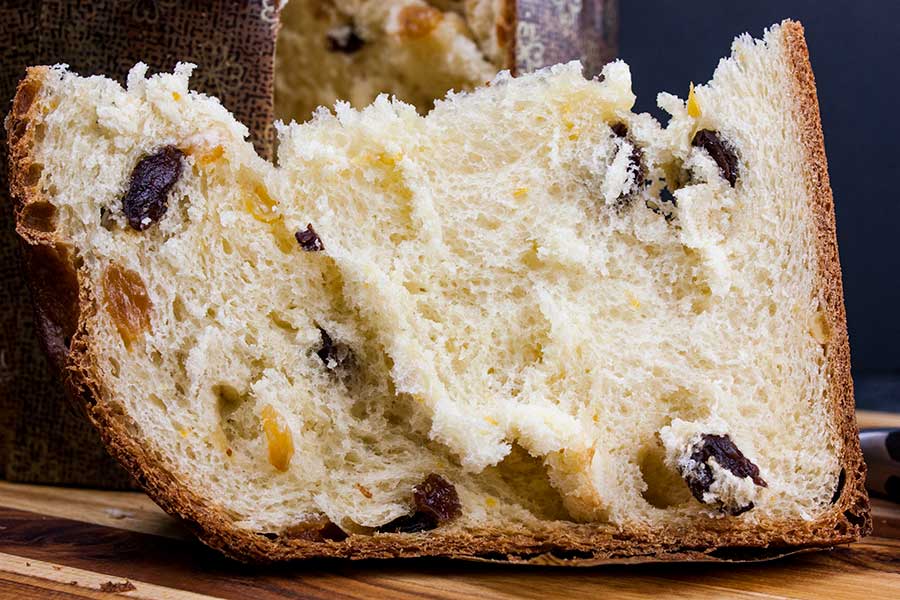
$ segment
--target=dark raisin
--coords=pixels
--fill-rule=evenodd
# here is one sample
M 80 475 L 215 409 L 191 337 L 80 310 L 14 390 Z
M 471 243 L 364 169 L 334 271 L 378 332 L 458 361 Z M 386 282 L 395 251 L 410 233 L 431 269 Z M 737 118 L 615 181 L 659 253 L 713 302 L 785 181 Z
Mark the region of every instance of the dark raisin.
M 719 466 L 729 471 L 739 478 L 750 477 L 757 486 L 767 487 L 767 484 L 760 476 L 758 467 L 743 455 L 728 435 L 718 435 L 704 434 L 699 443 L 695 446 L 690 458 L 695 467 L 691 470 L 681 472 L 693 496 L 703 503 L 703 497 L 713 483 L 713 473 L 709 463 L 710 458 L 714 458 Z M 723 511 L 735 516 L 743 513 L 753 508 L 753 503 L 743 506 L 730 506 L 720 505 Z
M 643 184 L 646 178 L 647 170 L 645 165 L 643 152 L 634 139 L 630 137 L 627 125 L 623 122 L 617 122 L 610 126 L 616 137 L 626 140 L 631 144 L 632 150 L 629 157 L 629 171 L 634 174 L 634 186 L 636 187 Z
M 350 54 L 357 52 L 362 48 L 365 42 L 357 33 L 352 25 L 344 25 L 346 26 L 337 27 L 329 31 L 326 36 L 329 51 Z
M 415 512 L 409 515 L 402 516 L 378 528 L 380 532 L 413 533 L 433 529 L 441 524 L 461 516 L 461 505 L 455 487 L 442 476 L 432 473 L 427 476 L 423 482 L 413 488 L 413 501 Z
M 183 154 L 179 149 L 172 146 L 167 146 L 154 153 L 141 159 L 132 171 L 129 188 L 122 201 L 124 213 L 130 225 L 134 230 L 143 231 L 163 217 L 167 209 L 167 197 L 169 192 L 181 176 L 183 168 Z
M 324 250 L 324 245 L 311 224 L 308 224 L 306 229 L 295 233 L 296 240 L 304 251 L 312 252 L 316 252 Z
M 335 342 L 327 332 L 323 329 L 319 328 L 322 340 L 322 345 L 316 353 L 323 362 L 327 368 L 332 370 L 346 366 L 352 362 L 353 358 L 352 351 L 346 344 Z
M 461 515 L 461 507 L 455 487 L 442 476 L 433 473 L 428 475 L 424 481 L 414 488 L 413 498 L 416 511 L 432 515 L 439 523 L 449 521 Z
M 835 504 L 839 499 L 844 488 L 846 480 L 846 471 L 842 468 L 840 472 L 836 488 L 833 495 L 831 499 L 831 504 Z
M 732 188 L 735 186 L 738 173 L 738 159 L 732 147 L 724 142 L 717 132 L 705 129 L 697 132 L 692 141 L 693 146 L 705 149 L 716 163 L 719 168 L 722 177 L 728 181 Z

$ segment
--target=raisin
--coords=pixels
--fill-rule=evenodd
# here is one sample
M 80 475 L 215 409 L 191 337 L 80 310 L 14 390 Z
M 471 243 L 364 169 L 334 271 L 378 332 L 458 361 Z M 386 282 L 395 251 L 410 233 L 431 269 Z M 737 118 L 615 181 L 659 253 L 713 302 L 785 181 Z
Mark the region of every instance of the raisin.
M 415 510 L 412 514 L 402 516 L 378 528 L 379 532 L 412 533 L 430 530 L 461 515 L 461 507 L 455 487 L 442 476 L 433 473 L 428 475 L 422 483 L 413 488 L 413 502 Z
M 422 483 L 415 487 L 413 497 L 416 511 L 432 515 L 439 523 L 451 520 L 461 515 L 461 507 L 455 487 L 442 476 L 433 473 L 428 475 Z
M 313 252 L 324 251 L 324 245 L 311 224 L 308 224 L 306 229 L 295 233 L 296 240 L 304 251 Z
M 356 53 L 362 48 L 365 42 L 357 33 L 353 25 L 344 25 L 346 26 L 337 27 L 329 31 L 326 36 L 328 48 L 331 52 L 338 52 L 348 54 Z
M 718 435 L 704 434 L 700 442 L 696 445 L 690 458 L 695 465 L 694 469 L 682 474 L 693 496 L 703 503 L 703 497 L 713 483 L 713 473 L 708 461 L 713 457 L 719 466 L 729 471 L 739 478 L 750 477 L 756 486 L 767 487 L 767 484 L 760 476 L 758 467 L 743 455 L 728 435 Z M 753 508 L 753 503 L 740 507 L 722 506 L 722 510 L 734 516 L 741 514 Z
M 734 150 L 714 131 L 705 129 L 697 132 L 692 141 L 692 146 L 705 149 L 716 163 L 719 168 L 722 177 L 728 181 L 732 188 L 735 186 L 738 173 L 738 160 Z
M 172 146 L 166 146 L 158 151 L 141 159 L 133 169 L 128 190 L 122 200 L 123 210 L 130 226 L 137 231 L 143 231 L 161 218 L 167 210 L 167 197 L 169 192 L 181 176 L 183 168 L 183 153 L 179 149 Z
M 640 185 L 645 180 L 647 170 L 644 161 L 644 156 L 643 152 L 634 139 L 630 137 L 627 125 L 623 122 L 617 122 L 610 126 L 616 137 L 626 140 L 631 144 L 632 150 L 629 159 L 629 171 L 634 174 L 634 186 Z
M 352 350 L 345 344 L 338 342 L 336 343 L 324 329 L 319 328 L 322 340 L 322 345 L 316 353 L 328 369 L 332 370 L 346 366 L 353 361 Z
M 102 281 L 107 309 L 123 341 L 127 347 L 145 331 L 150 329 L 150 313 L 152 305 L 144 283 L 139 274 L 113 263 L 105 270 Z
M 398 15 L 398 30 L 400 35 L 409 38 L 421 38 L 431 33 L 437 26 L 443 18 L 443 13 L 439 10 L 427 5 L 409 5 L 402 9 Z

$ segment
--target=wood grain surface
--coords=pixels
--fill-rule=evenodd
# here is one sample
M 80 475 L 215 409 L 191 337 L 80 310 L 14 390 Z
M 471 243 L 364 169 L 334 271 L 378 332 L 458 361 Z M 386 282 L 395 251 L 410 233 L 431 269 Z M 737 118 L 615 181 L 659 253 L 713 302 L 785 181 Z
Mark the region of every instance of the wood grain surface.
M 397 561 L 316 561 L 263 569 L 234 563 L 201 545 L 179 524 L 140 493 L 81 490 L 0 482 L 0 598 L 133 598 L 164 599 L 231 598 L 251 599 L 288 598 L 435 598 L 535 599 L 612 597 L 629 599 L 657 595 L 667 598 L 886 598 L 900 599 L 900 505 L 873 500 L 874 535 L 848 547 L 799 555 L 766 563 L 740 564 L 676 564 L 576 569 L 521 567 L 428 559 Z M 861 427 L 900 426 L 900 415 L 860 412 Z

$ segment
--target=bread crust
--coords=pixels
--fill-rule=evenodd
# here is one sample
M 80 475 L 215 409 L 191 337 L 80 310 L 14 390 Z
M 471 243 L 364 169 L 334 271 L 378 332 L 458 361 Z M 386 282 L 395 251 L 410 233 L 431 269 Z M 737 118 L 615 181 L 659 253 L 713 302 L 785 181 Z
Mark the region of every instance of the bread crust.
M 225 510 L 183 484 L 151 448 L 139 441 L 138 428 L 104 386 L 90 334 L 97 317 L 98 298 L 74 251 L 53 232 L 52 220 L 37 226 L 31 212 L 49 204 L 40 187 L 33 151 L 35 133 L 42 125 L 42 107 L 38 98 L 48 67 L 32 67 L 19 86 L 6 126 L 9 132 L 11 191 L 16 203 L 17 230 L 22 239 L 42 340 L 54 363 L 58 365 L 72 400 L 98 430 L 108 450 L 164 510 L 181 519 L 206 544 L 244 562 L 270 562 L 314 557 L 371 558 L 438 556 L 497 562 L 574 566 L 659 561 L 733 561 L 760 560 L 852 542 L 871 531 L 865 474 L 855 421 L 840 267 L 837 253 L 834 212 L 814 82 L 801 24 L 784 21 L 786 48 L 795 80 L 801 140 L 807 156 L 807 184 L 816 233 L 819 296 L 827 311 L 831 335 L 826 345 L 830 405 L 834 425 L 842 439 L 841 460 L 846 482 L 831 508 L 815 521 L 792 520 L 773 527 L 745 524 L 728 519 L 709 521 L 703 531 L 682 527 L 620 529 L 611 525 L 553 522 L 534 530 L 494 527 L 468 530 L 451 525 L 423 534 L 353 535 L 343 541 L 316 542 L 283 536 L 274 538 L 236 527 Z M 49 270 L 57 275 L 53 290 L 41 292 L 48 280 L 39 276 Z
M 818 261 L 817 286 L 820 304 L 824 307 L 830 334 L 825 346 L 828 386 L 828 396 L 834 425 L 842 442 L 841 463 L 845 476 L 845 485 L 836 506 L 844 511 L 844 519 L 858 522 L 861 536 L 871 533 L 868 496 L 865 488 L 866 468 L 859 443 L 859 434 L 856 422 L 847 325 L 836 233 L 836 223 L 833 196 L 829 177 L 815 81 L 810 61 L 802 24 L 796 21 L 786 20 L 782 24 L 787 54 L 795 84 L 796 107 L 799 117 L 800 138 L 806 157 L 806 182 L 814 224 L 815 242 Z

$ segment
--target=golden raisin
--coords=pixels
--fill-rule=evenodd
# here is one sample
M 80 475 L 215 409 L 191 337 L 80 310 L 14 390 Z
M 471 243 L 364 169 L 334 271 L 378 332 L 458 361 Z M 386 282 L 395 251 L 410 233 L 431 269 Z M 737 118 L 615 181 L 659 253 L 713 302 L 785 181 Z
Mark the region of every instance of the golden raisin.
M 268 405 L 261 410 L 262 422 L 268 445 L 268 459 L 271 465 L 280 471 L 286 471 L 290 464 L 291 459 L 294 453 L 294 447 L 291 433 L 287 426 L 282 426 L 278 414 L 272 406 Z
M 443 18 L 443 13 L 439 10 L 427 5 L 410 5 L 401 10 L 398 16 L 399 30 L 400 35 L 409 38 L 421 38 L 431 33 L 437 26 Z
M 275 212 L 277 201 L 272 198 L 268 192 L 267 188 L 261 184 L 256 184 L 251 192 L 247 193 L 244 200 L 245 208 L 252 214 L 255 219 L 265 223 L 272 223 L 279 219 L 280 215 Z
M 152 305 L 144 283 L 139 274 L 113 263 L 107 268 L 103 275 L 102 281 L 106 306 L 109 313 L 127 348 L 146 331 L 151 330 L 150 313 Z

